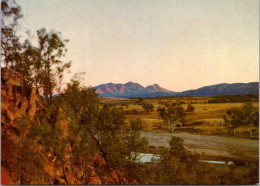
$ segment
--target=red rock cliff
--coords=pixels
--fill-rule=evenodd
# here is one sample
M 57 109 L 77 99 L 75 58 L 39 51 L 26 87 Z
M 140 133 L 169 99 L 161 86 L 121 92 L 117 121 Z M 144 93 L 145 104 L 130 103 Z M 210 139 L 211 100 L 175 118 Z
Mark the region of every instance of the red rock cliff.
M 21 169 L 22 155 L 22 144 L 27 136 L 27 131 L 34 122 L 33 122 L 37 113 L 44 110 L 45 101 L 37 94 L 35 89 L 27 86 L 23 86 L 23 83 L 21 74 L 6 68 L 1 68 L 1 75 L 1 134 L 1 184 L 21 184 L 20 181 L 22 175 L 24 180 L 31 184 L 81 184 L 86 183 L 76 178 L 75 171 L 72 171 L 70 164 L 70 157 L 71 149 L 69 145 L 67 145 L 65 158 L 67 163 L 65 165 L 66 175 L 67 179 L 64 178 L 62 169 L 56 166 L 59 162 L 54 154 L 50 153 L 46 156 L 42 151 L 43 147 L 39 145 L 34 150 L 38 152 L 43 160 L 45 160 L 43 173 L 41 174 L 48 178 L 42 181 L 30 175 L 23 173 L 24 169 Z M 124 178 L 124 174 L 122 172 L 111 169 L 110 173 L 103 175 L 102 182 L 96 171 L 96 167 L 104 167 L 106 163 L 100 156 L 96 155 L 91 162 L 85 165 L 87 170 L 91 170 L 87 182 L 89 184 L 119 184 L 120 179 Z M 66 138 L 69 132 L 69 121 L 66 117 L 62 109 L 58 109 L 57 115 L 57 119 L 55 126 L 60 128 L 63 132 L 62 137 Z M 129 183 L 124 179 L 122 180 L 127 184 L 138 184 L 134 181 Z M 78 170 L 77 178 L 82 174 L 83 170 Z

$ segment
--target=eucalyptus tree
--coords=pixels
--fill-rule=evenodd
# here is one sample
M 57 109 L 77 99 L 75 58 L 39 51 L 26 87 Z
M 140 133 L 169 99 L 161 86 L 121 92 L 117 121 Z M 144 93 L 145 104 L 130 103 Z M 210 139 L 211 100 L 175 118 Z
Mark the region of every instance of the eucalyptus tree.
M 159 114 L 159 115 L 167 124 L 168 129 L 171 134 L 175 129 L 176 126 L 178 122 L 185 123 L 186 114 L 184 108 L 180 106 L 177 106 L 169 105 L 164 108 L 159 107 L 157 110 L 157 111 Z
M 67 50 L 64 44 L 68 42 L 68 40 L 62 38 L 61 33 L 52 30 L 48 33 L 45 28 L 42 28 L 37 31 L 38 44 L 38 48 L 40 64 L 39 64 L 42 71 L 41 72 L 40 84 L 42 85 L 43 93 L 46 99 L 52 99 L 52 95 L 54 91 L 54 90 L 57 86 L 57 82 L 63 78 L 63 74 L 65 70 L 70 68 L 72 62 L 68 62 L 64 63 L 62 59 L 67 51 Z
M 1 60 L 6 65 L 4 66 L 13 68 L 15 63 L 20 60 L 21 60 L 20 57 L 19 53 L 21 50 L 21 46 L 19 41 L 19 37 L 16 35 L 15 30 L 18 23 L 18 20 L 23 16 L 21 12 L 21 7 L 17 4 L 15 0 L 1 0 Z
M 251 124 L 257 126 L 258 126 L 259 120 L 258 112 L 256 111 L 255 110 L 252 103 L 245 103 L 242 108 L 238 109 L 238 108 L 233 109 L 228 111 L 227 113 L 228 114 L 223 116 L 224 122 L 224 123 L 229 129 L 233 130 L 233 135 L 237 134 L 236 133 L 235 131 L 237 127 L 243 126 L 247 127 L 251 137 L 253 137 L 252 130 L 251 132 L 250 126 Z

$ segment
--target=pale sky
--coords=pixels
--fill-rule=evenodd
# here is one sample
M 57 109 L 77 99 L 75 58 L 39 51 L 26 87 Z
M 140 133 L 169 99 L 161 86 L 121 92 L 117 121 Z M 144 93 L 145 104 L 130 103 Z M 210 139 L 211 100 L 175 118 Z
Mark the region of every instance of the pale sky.
M 20 21 L 18 32 L 21 36 L 27 30 L 35 31 L 43 27 L 49 30 L 61 31 L 63 38 L 71 40 L 67 45 L 68 51 L 66 59 L 72 61 L 71 73 L 86 72 L 84 84 L 94 86 L 104 83 L 125 83 L 129 81 L 137 82 L 144 86 L 156 83 L 165 88 L 174 91 L 181 91 L 219 83 L 230 83 L 259 81 L 259 0 L 253 0 L 16 0 L 21 6 L 24 17 Z M 66 77 L 67 81 L 71 74 Z

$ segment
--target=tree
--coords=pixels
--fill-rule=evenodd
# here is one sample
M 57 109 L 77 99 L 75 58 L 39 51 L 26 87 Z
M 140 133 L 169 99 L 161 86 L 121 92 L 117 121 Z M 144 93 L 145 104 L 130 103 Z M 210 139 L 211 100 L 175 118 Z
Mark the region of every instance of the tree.
M 158 113 L 161 118 L 165 118 L 167 113 L 166 114 L 166 109 L 164 108 L 158 107 L 157 110 Z
M 164 150 L 160 153 L 160 160 L 158 165 L 158 169 L 155 172 L 157 180 L 157 184 L 184 184 L 185 182 L 184 178 L 185 179 L 187 180 L 186 174 L 188 174 L 183 171 L 185 171 L 185 167 L 191 166 L 193 167 L 197 162 L 197 160 L 192 156 L 188 157 L 187 159 L 188 156 L 183 145 L 183 139 L 176 137 L 173 136 L 170 141 L 169 144 L 169 148 Z
M 192 104 L 188 104 L 187 107 L 186 112 L 194 112 L 195 108 Z
M 259 127 L 259 112 L 255 112 L 253 116 L 253 118 L 254 126 Z
M 39 68 L 35 68 L 40 62 L 37 48 L 31 45 L 30 41 L 27 38 L 21 45 L 21 49 L 19 53 L 20 60 L 18 60 L 14 63 L 13 68 L 16 71 L 22 74 L 23 78 L 24 84 L 25 85 L 32 87 L 34 87 L 38 90 L 40 86 L 39 80 L 40 78 L 39 73 L 40 75 L 41 69 Z
M 140 97 L 138 99 L 137 97 L 136 103 L 137 105 L 141 105 L 144 100 L 144 98 Z
M 117 183 L 120 184 L 132 182 L 130 181 L 137 180 L 140 184 L 143 178 L 141 168 L 142 166 L 135 163 L 130 159 L 132 152 L 142 152 L 145 150 L 148 143 L 145 139 L 140 137 L 140 131 L 142 127 L 142 121 L 139 119 L 134 119 L 130 121 L 130 125 L 127 125 L 124 120 L 125 119 L 122 111 L 118 110 L 116 107 L 104 104 L 102 108 L 99 107 L 99 103 L 94 89 L 89 89 L 82 87 L 77 79 L 73 79 L 70 84 L 68 84 L 67 88 L 61 96 L 62 102 L 65 111 L 70 119 L 70 124 L 74 132 L 71 140 L 79 139 L 79 141 L 88 136 L 91 141 L 87 143 L 87 147 L 91 144 L 96 150 L 88 152 L 92 154 L 96 152 L 105 160 L 105 167 L 99 169 L 101 172 L 99 176 L 102 177 L 106 174 L 109 175 L 112 169 L 116 173 L 119 179 Z M 77 156 L 74 161 L 80 164 L 80 160 Z M 73 144 L 77 144 L 79 142 L 73 142 Z M 74 148 L 72 145 L 72 151 Z
M 6 65 L 4 66 L 13 68 L 15 63 L 22 60 L 21 59 L 19 53 L 21 50 L 21 46 L 19 42 L 19 38 L 17 37 L 15 33 L 15 29 L 17 24 L 17 22 L 22 16 L 21 11 L 21 7 L 14 1 L 16 0 L 1 0 L 1 60 Z
M 37 33 L 39 48 L 38 48 L 40 64 L 36 65 L 36 69 L 40 67 L 41 65 L 41 75 L 40 84 L 42 85 L 43 93 L 46 99 L 48 100 L 52 100 L 52 95 L 54 90 L 57 86 L 57 81 L 62 79 L 63 77 L 63 73 L 65 70 L 70 68 L 71 64 L 71 62 L 65 63 L 62 62 L 62 57 L 64 57 L 67 50 L 65 47 L 65 43 L 69 41 L 67 40 L 62 39 L 61 33 L 59 32 L 53 31 L 53 30 L 48 33 L 47 32 L 45 28 L 43 28 L 39 30 L 38 29 Z
M 163 108 L 159 107 L 157 110 L 161 118 L 167 123 L 169 132 L 172 133 L 175 129 L 177 122 L 179 122 L 184 123 L 186 115 L 183 107 L 179 106 L 174 106 L 170 105 L 169 107 Z
M 13 0 L 1 0 L 1 11 L 2 15 L 1 20 L 1 58 L 5 66 L 19 72 L 23 75 L 24 84 L 36 87 L 36 89 L 41 91 L 47 100 L 52 99 L 52 95 L 55 88 L 58 88 L 58 92 L 63 78 L 63 72 L 71 67 L 71 62 L 63 63 L 62 59 L 65 55 L 66 52 L 65 43 L 69 41 L 62 39 L 61 33 L 52 30 L 48 33 L 45 28 L 43 28 L 37 31 L 38 46 L 33 46 L 28 38 L 23 42 L 25 43 L 20 43 L 19 37 L 15 33 L 15 29 L 19 19 L 22 17 L 21 11 L 21 7 Z
M 154 111 L 154 105 L 151 103 L 142 102 L 142 106 L 144 110 L 148 113 Z
M 103 183 L 127 184 L 134 183 L 143 183 L 144 179 L 143 165 L 134 162 L 135 156 L 132 156 L 133 152 L 145 152 L 148 142 L 145 138 L 141 138 L 140 131 L 142 128 L 142 122 L 140 118 L 132 119 L 129 124 L 125 122 L 125 118 L 122 111 L 118 110 L 115 106 L 105 104 L 101 107 L 94 89 L 84 87 L 80 86 L 79 76 L 75 75 L 60 96 L 54 98 L 51 104 L 47 104 L 46 110 L 42 114 L 38 114 L 36 121 L 29 133 L 27 144 L 30 149 L 37 149 L 40 145 L 42 148 L 41 155 L 52 157 L 53 161 L 61 176 L 55 183 L 60 184 L 70 184 L 75 183 L 88 184 L 91 177 L 91 171 L 88 167 L 98 155 L 103 162 L 99 165 L 94 164 L 95 172 Z M 24 165 L 28 170 L 34 164 L 25 159 Z M 36 153 L 35 160 L 40 161 L 40 156 Z M 45 166 L 43 161 L 43 165 L 39 166 L 38 170 Z M 67 124 L 67 129 L 62 126 Z
M 169 143 L 170 149 L 170 153 L 176 157 L 179 158 L 183 157 L 183 156 L 185 152 L 185 150 L 183 144 L 183 140 L 182 138 L 176 137 L 173 136 L 170 141 Z
M 243 126 L 247 126 L 247 127 L 251 124 L 255 124 L 258 120 L 258 118 L 256 112 L 254 112 L 254 108 L 252 104 L 253 103 L 245 103 L 242 108 L 243 109 L 233 109 L 227 112 L 227 117 L 225 114 L 223 117 L 224 122 L 227 127 L 233 130 L 233 135 L 235 135 L 235 129 L 238 127 Z M 248 127 L 249 132 L 251 137 L 253 136 L 252 132 Z

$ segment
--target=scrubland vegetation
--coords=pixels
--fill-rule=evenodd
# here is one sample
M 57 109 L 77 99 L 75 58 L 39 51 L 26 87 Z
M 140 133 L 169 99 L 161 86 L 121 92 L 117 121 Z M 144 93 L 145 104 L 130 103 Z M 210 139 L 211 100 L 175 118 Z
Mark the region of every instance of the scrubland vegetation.
M 149 98 L 117 99 L 105 98 L 100 99 L 103 104 L 107 103 L 116 107 L 122 111 L 126 117 L 126 122 L 134 118 L 141 118 L 143 129 L 142 131 L 150 132 L 175 133 L 182 133 L 203 135 L 242 138 L 254 140 L 258 140 L 259 134 L 258 121 L 259 123 L 258 112 L 259 107 L 257 95 L 244 95 L 246 96 L 221 96 L 225 100 L 223 103 L 212 103 L 212 101 L 219 97 L 179 97 L 157 98 Z M 147 168 L 146 176 L 151 176 L 146 184 L 237 184 L 258 182 L 258 163 L 252 159 L 247 159 L 239 158 L 239 160 L 226 157 L 212 157 L 205 155 L 188 152 L 184 150 L 182 140 L 176 137 L 171 140 L 169 149 L 163 146 L 160 147 L 148 146 L 147 152 L 161 155 L 161 164 L 151 164 L 145 165 Z M 197 161 L 203 159 L 213 159 L 217 160 L 231 160 L 237 163 L 231 166 L 204 163 Z M 147 112 L 142 103 L 153 105 L 154 109 Z M 237 97 L 241 98 L 241 102 L 225 101 L 236 99 Z M 251 162 L 250 166 L 245 166 L 246 162 Z M 248 102 L 244 102 L 245 98 Z
M 142 118 L 145 132 L 146 131 L 168 132 L 169 128 L 165 114 L 167 114 L 167 110 L 175 108 L 176 109 L 180 109 L 180 113 L 176 115 L 182 116 L 182 121 L 176 122 L 174 131 L 177 132 L 191 133 L 195 134 L 210 135 L 231 136 L 247 138 L 258 138 L 258 107 L 259 109 L 258 101 L 258 97 L 255 95 L 240 96 L 242 101 L 237 103 L 230 102 L 226 103 L 211 103 L 210 99 L 214 101 L 215 97 L 183 97 L 161 98 L 142 98 L 143 102 L 149 103 L 154 106 L 154 111 L 147 113 L 140 104 L 140 98 L 135 98 L 122 101 L 120 99 L 110 102 L 109 99 L 101 101 L 103 102 L 107 102 L 122 110 L 126 114 L 126 118 L 129 119 L 134 117 L 138 117 Z M 234 122 L 235 134 L 231 132 L 231 120 L 235 120 L 236 115 L 245 118 L 241 119 L 241 123 Z M 243 100 L 245 97 L 249 102 L 245 103 Z M 231 95 L 226 98 L 232 99 Z M 177 120 L 178 116 L 175 116 L 176 121 Z M 239 96 L 233 96 L 234 98 Z M 239 113 L 244 113 L 243 115 Z M 252 136 L 250 133 L 251 130 Z

